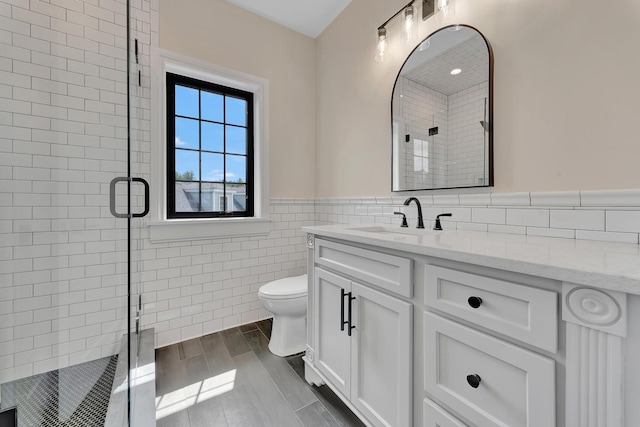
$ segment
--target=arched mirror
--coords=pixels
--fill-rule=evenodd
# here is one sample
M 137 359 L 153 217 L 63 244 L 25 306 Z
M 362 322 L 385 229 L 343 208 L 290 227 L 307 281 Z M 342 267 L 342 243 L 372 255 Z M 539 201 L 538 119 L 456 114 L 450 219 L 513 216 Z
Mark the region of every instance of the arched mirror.
M 493 136 L 492 93 L 493 59 L 490 46 L 482 34 L 475 29 L 465 25 L 455 25 L 443 28 L 427 37 L 407 58 L 396 79 L 392 96 L 392 191 L 479 187 L 493 186 Z

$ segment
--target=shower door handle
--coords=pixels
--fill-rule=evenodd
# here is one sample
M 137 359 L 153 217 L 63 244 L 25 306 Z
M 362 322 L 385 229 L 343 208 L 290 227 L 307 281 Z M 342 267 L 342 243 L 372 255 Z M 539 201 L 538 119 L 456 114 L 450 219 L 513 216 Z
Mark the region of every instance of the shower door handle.
M 128 213 L 121 214 L 116 211 L 116 184 L 119 182 L 125 182 L 129 181 L 129 177 L 115 177 L 110 183 L 110 209 L 111 213 L 114 217 L 121 218 L 125 218 L 130 217 Z M 131 216 L 135 218 L 143 217 L 147 215 L 149 211 L 149 184 L 145 179 L 136 177 L 131 179 L 132 182 L 141 182 L 144 186 L 144 210 L 140 213 L 135 213 Z

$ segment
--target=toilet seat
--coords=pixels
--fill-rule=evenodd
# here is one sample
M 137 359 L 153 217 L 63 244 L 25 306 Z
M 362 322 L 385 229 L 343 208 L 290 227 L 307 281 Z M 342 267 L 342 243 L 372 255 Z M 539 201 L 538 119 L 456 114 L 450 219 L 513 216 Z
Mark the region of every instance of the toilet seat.
M 270 282 L 262 286 L 259 291 L 259 296 L 264 298 L 281 300 L 284 299 L 290 299 L 303 297 L 307 297 L 307 274 L 299 276 L 284 278 Z

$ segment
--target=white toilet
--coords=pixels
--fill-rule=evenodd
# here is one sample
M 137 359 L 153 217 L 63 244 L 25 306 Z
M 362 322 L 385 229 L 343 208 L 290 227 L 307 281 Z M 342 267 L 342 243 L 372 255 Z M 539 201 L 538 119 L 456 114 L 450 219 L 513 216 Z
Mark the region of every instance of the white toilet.
M 306 325 L 307 303 L 307 274 L 300 276 L 285 278 L 269 282 L 259 288 L 259 298 L 266 309 L 274 314 L 269 348 L 272 353 L 278 356 L 286 356 L 306 351 Z

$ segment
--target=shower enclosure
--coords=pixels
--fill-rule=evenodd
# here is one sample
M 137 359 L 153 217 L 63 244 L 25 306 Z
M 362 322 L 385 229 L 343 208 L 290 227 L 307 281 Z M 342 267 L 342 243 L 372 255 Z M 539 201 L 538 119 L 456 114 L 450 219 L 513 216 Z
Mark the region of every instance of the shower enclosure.
M 470 186 L 479 186 L 487 184 L 489 154 L 488 135 L 487 98 L 468 99 L 459 97 L 458 104 L 448 108 L 439 110 L 434 114 L 419 115 L 406 108 L 396 117 L 392 132 L 394 171 L 393 181 L 399 190 L 415 190 L 429 188 L 452 188 Z
M 116 412 L 122 416 L 113 425 L 130 425 L 130 411 L 137 404 L 132 379 L 136 377 L 142 307 L 140 251 L 145 231 L 143 218 L 148 209 L 149 140 L 149 102 L 150 0 L 0 0 L 0 423 L 3 427 L 17 420 L 19 426 L 83 426 L 104 424 L 109 403 L 118 394 L 125 407 Z M 115 369 L 125 369 L 119 379 Z

